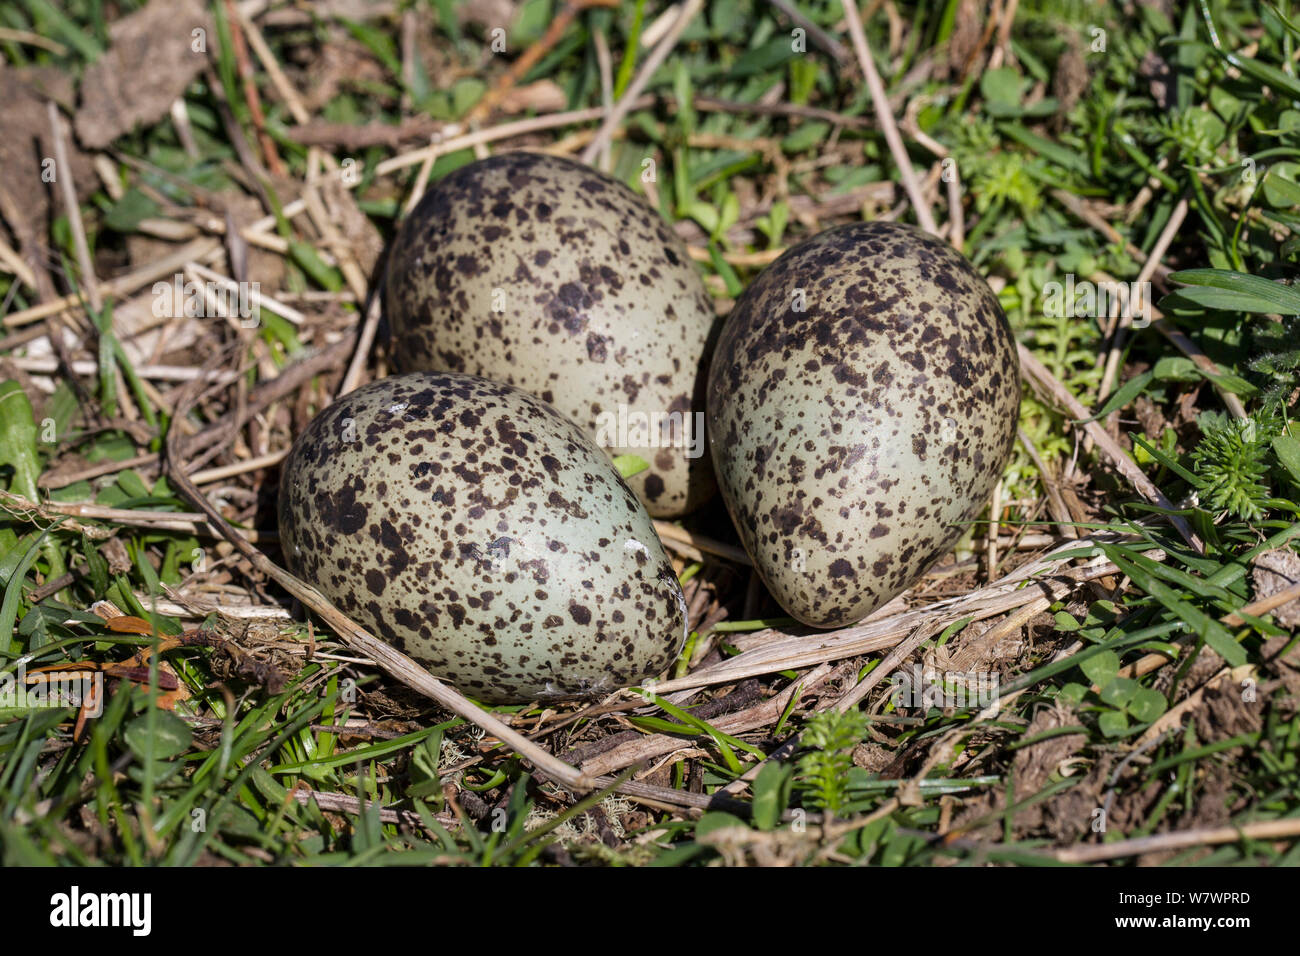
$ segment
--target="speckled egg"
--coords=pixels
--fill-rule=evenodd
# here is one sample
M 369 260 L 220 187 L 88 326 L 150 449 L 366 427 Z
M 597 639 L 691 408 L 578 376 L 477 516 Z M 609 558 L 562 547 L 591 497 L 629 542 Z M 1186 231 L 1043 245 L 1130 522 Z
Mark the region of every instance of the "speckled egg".
M 795 619 L 825 629 L 855 623 L 907 588 L 951 547 L 984 505 L 1005 466 L 1015 438 L 1020 390 L 1015 342 L 995 295 L 966 259 L 945 243 L 909 226 L 874 221 L 830 229 L 792 248 L 761 274 L 739 299 L 721 335 L 710 371 L 708 399 L 713 456 L 723 497 L 747 551 L 772 595 Z
M 719 323 L 701 279 L 682 242 L 644 200 L 620 182 L 589 167 L 564 158 L 515 151 L 468 164 L 436 183 L 407 217 L 391 249 L 386 280 L 386 312 L 393 336 L 393 354 L 401 370 L 460 371 L 512 384 L 538 396 L 585 428 L 609 455 L 634 454 L 649 464 L 628 482 L 654 517 L 677 517 L 695 508 L 716 490 L 704 435 L 704 391 L 711 337 Z
M 390 377 L 358 389 L 323 410 L 298 438 L 283 468 L 278 505 L 281 544 L 288 566 L 356 620 L 468 695 L 491 702 L 551 700 L 602 694 L 657 674 L 675 658 L 685 639 L 685 607 L 681 589 L 647 513 L 603 453 L 581 429 L 539 399 L 507 385 L 457 373 L 419 373 Z

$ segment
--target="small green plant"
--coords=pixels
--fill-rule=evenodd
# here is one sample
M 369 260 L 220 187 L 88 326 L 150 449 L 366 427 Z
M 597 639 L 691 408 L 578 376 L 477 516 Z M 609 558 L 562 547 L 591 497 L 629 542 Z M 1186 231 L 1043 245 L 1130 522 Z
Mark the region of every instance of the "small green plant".
M 1152 723 L 1165 712 L 1167 705 L 1164 695 L 1157 691 L 1143 686 L 1136 680 L 1118 675 L 1120 664 L 1119 656 L 1114 651 L 1106 650 L 1087 659 L 1079 667 L 1097 689 L 1096 697 L 1101 706 L 1097 724 L 1106 737 L 1119 737 L 1128 733 L 1131 726 L 1130 719 L 1139 725 Z M 1071 703 L 1079 704 L 1089 695 L 1089 688 L 1077 683 L 1069 683 L 1062 688 L 1061 696 Z
M 1198 418 L 1203 437 L 1191 455 L 1197 490 L 1202 505 L 1212 511 L 1224 511 L 1247 520 L 1258 520 L 1270 504 L 1269 474 L 1272 439 L 1282 430 L 1275 417 L 1263 412 L 1247 419 L 1235 419 L 1216 412 L 1206 412 Z
M 1248 367 L 1263 383 L 1261 398 L 1262 404 L 1276 407 L 1290 407 L 1294 405 L 1294 395 L 1300 387 L 1300 347 L 1295 346 L 1300 337 L 1300 317 L 1292 316 L 1279 323 L 1268 321 L 1256 323 L 1255 343 L 1263 350 L 1249 362 Z
M 803 732 L 803 741 L 808 750 L 798 761 L 798 781 L 806 790 L 806 802 L 820 809 L 836 812 L 846 803 L 848 775 L 853 766 L 852 749 L 861 741 L 866 731 L 866 716 L 858 710 L 843 711 L 823 711 L 813 715 L 808 721 Z

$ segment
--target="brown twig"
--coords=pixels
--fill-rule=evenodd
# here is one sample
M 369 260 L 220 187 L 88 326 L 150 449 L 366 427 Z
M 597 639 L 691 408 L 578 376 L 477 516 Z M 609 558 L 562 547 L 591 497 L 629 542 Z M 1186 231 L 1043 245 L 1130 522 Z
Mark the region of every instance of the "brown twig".
M 1118 373 L 1125 335 L 1132 324 L 1133 315 L 1138 306 L 1131 295 L 1126 309 L 1122 309 L 1114 329 L 1110 348 L 1107 353 L 1102 379 L 1097 391 L 1098 397 L 1108 395 Z M 1157 240 L 1150 256 L 1142 267 L 1134 283 L 1134 287 L 1141 289 L 1152 277 L 1185 219 L 1188 209 L 1188 200 L 1184 197 L 1176 206 Z M 1144 299 L 1150 299 L 1144 288 L 1140 293 Z M 1145 305 L 1154 306 L 1148 300 Z
M 1300 819 L 1287 818 L 1275 820 L 1253 822 L 1240 825 L 1172 832 L 1096 845 L 1078 846 L 1056 850 L 1053 855 L 1057 861 L 1068 863 L 1093 863 L 1150 853 L 1186 849 L 1199 846 L 1217 845 L 1248 840 L 1281 840 L 1300 836 Z
M 286 173 L 286 169 L 267 130 L 259 96 L 254 79 L 254 73 L 242 27 L 242 22 L 237 10 L 235 0 L 225 0 L 231 42 L 249 114 L 258 138 L 267 167 L 274 175 L 281 176 Z
M 899 170 L 901 179 L 921 228 L 931 235 L 938 235 L 938 229 L 928 204 L 925 199 L 895 122 L 883 84 L 874 63 L 854 0 L 842 0 L 845 17 L 855 50 L 872 98 L 878 124 Z
M 617 6 L 616 0 L 568 0 L 556 15 L 541 38 L 534 42 L 521 56 L 517 58 L 495 84 L 468 113 L 464 120 L 465 126 L 471 126 L 486 119 L 508 93 L 548 51 L 556 45 L 577 15 L 585 10 L 595 8 L 611 8 Z
M 836 62 L 842 64 L 850 61 L 850 53 L 845 47 L 805 15 L 788 0 L 769 0 L 769 2 L 779 10 L 798 27 L 803 29 L 814 44 L 828 54 Z
M 1067 412 L 1095 443 L 1102 453 L 1143 498 L 1170 513 L 1166 516 L 1177 531 L 1198 554 L 1204 554 L 1204 545 L 1182 516 L 1172 513 L 1175 507 L 1150 480 L 1097 421 L 1084 421 L 1091 417 L 1088 411 L 1023 344 L 1018 343 L 1021 369 L 1041 397 Z
M 606 115 L 596 135 L 581 155 L 582 162 L 590 164 L 608 142 L 614 131 L 633 107 L 651 78 L 676 44 L 682 33 L 702 8 L 704 0 L 687 0 L 673 22 L 666 36 L 656 45 L 619 101 Z

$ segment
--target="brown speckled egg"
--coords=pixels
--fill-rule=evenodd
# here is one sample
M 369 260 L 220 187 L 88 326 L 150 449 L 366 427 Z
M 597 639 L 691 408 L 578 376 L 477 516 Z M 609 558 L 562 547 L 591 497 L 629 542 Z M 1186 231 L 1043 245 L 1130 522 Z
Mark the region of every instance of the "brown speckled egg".
M 321 412 L 297 439 L 283 468 L 278 505 L 281 544 L 288 566 L 362 624 L 470 696 L 495 703 L 561 699 L 606 693 L 656 674 L 672 662 L 685 640 L 685 609 L 682 592 L 650 519 L 603 452 L 576 425 L 533 396 L 503 384 L 456 373 L 419 373 L 386 378 L 351 392 Z
M 644 200 L 620 182 L 589 167 L 564 158 L 514 152 L 471 163 L 448 175 L 429 190 L 404 222 L 390 253 L 386 283 L 386 306 L 395 359 L 402 370 L 460 371 L 515 385 L 543 399 L 583 427 L 610 455 L 635 454 L 650 466 L 628 482 L 655 517 L 678 517 L 704 502 L 716 489 L 702 429 L 708 349 L 717 318 L 701 279 L 682 242 Z
M 713 457 L 724 499 L 747 551 L 772 594 L 790 615 L 811 626 L 830 628 L 855 623 L 907 588 L 951 547 L 984 505 L 1005 466 L 1015 438 L 1020 391 L 1017 355 L 1010 328 L 994 294 L 966 259 L 945 243 L 908 226 L 874 221 L 830 229 L 792 248 L 761 274 L 739 299 L 720 337 L 710 372 L 708 400 Z

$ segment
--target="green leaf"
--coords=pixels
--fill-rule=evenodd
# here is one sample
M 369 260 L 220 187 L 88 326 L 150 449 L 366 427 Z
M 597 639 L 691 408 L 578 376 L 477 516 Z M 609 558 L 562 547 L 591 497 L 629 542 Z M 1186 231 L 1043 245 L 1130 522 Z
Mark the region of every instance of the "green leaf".
M 793 768 L 775 761 L 768 761 L 760 770 L 753 783 L 753 799 L 752 816 L 754 824 L 761 830 L 770 831 L 777 825 L 788 802 L 793 776 Z
M 682 134 L 688 136 L 696 131 L 696 113 L 693 107 L 693 89 L 690 72 L 684 62 L 679 60 L 676 64 L 673 77 L 673 92 L 674 98 L 678 104 L 677 124 Z
M 1087 659 L 1080 665 L 1081 669 L 1091 682 L 1100 687 L 1104 687 L 1115 679 L 1120 667 L 1120 661 L 1118 655 L 1113 651 L 1105 650 Z
M 1129 724 L 1124 711 L 1110 710 L 1101 714 L 1099 718 L 1099 726 L 1103 734 L 1108 737 L 1120 737 L 1128 731 Z
M 1178 354 L 1177 356 L 1165 356 L 1159 359 L 1152 371 L 1156 379 L 1160 381 L 1193 382 L 1198 380 L 1202 376 L 1194 361 Z
M 1092 417 L 1078 422 L 1083 424 L 1101 419 L 1124 407 L 1139 395 L 1155 377 L 1155 371 L 1147 371 L 1131 379 L 1112 393 L 1099 411 Z
M 777 36 L 762 46 L 748 51 L 736 60 L 730 71 L 730 77 L 743 77 L 766 72 L 792 58 L 795 54 L 788 33 Z
M 735 299 L 743 292 L 743 285 L 735 271 L 730 264 L 726 262 L 721 250 L 715 241 L 710 241 L 709 246 L 710 260 L 716 271 L 723 281 L 728 295 Z
M 729 813 L 718 811 L 704 813 L 696 824 L 695 833 L 697 838 L 705 836 L 714 831 L 732 827 L 738 827 L 749 829 L 748 824 L 743 820 Z
M 168 760 L 186 751 L 192 742 L 192 731 L 189 725 L 172 713 L 165 711 L 158 711 L 153 715 L 154 731 L 152 738 L 149 733 L 149 715 L 143 715 L 132 720 L 124 729 L 124 738 L 129 748 L 141 759 Z
M 1151 723 L 1160 717 L 1167 709 L 1167 701 L 1164 695 L 1153 689 L 1140 687 L 1134 694 L 1127 707 L 1128 712 L 1138 721 L 1144 723 Z
M 1266 201 L 1275 208 L 1288 209 L 1300 204 L 1300 164 L 1281 161 L 1268 169 L 1263 180 L 1262 189 Z
M 342 288 L 343 282 L 341 275 L 324 261 L 314 247 L 305 241 L 294 239 L 288 242 L 291 259 L 314 281 L 328 291 L 337 292 Z
M 621 98 L 632 78 L 638 50 L 640 46 L 639 42 L 644 19 L 646 0 L 636 0 L 632 23 L 629 28 L 625 45 L 623 58 L 620 63 L 613 90 L 613 98 L 617 100 Z
M 695 220 L 703 229 L 711 235 L 716 232 L 719 222 L 719 215 L 717 210 L 710 204 L 701 200 L 693 200 L 681 211 L 684 215 Z
M 1300 314 L 1300 290 L 1274 282 L 1259 276 L 1219 269 L 1192 269 L 1171 273 L 1169 278 L 1185 285 L 1204 287 L 1197 290 L 1180 290 L 1177 294 L 1210 308 L 1256 313 L 1292 315 Z M 1203 289 L 1219 290 L 1230 294 L 1225 296 Z
M 898 830 L 893 833 L 886 844 L 881 855 L 880 865 L 886 867 L 894 867 L 901 866 L 907 859 L 912 850 L 921 842 L 921 838 L 911 833 Z
M 141 220 L 158 215 L 161 208 L 155 201 L 133 186 L 106 212 L 104 219 L 105 225 L 117 232 L 124 233 L 135 232 Z
M 1054 616 L 1056 627 L 1055 629 L 1061 632 L 1070 633 L 1079 629 L 1081 625 L 1079 621 L 1066 611 L 1057 611 Z
M 825 141 L 829 130 L 829 124 L 818 121 L 811 121 L 804 124 L 782 139 L 781 145 L 784 152 L 792 154 L 801 153 Z
M 1300 99 L 1300 82 L 1294 77 L 1271 65 L 1262 63 L 1249 57 L 1245 57 L 1224 51 L 1220 54 L 1231 64 L 1258 81 L 1274 88 L 1276 92 L 1283 93 L 1293 99 Z
M 988 112 L 995 116 L 1015 116 L 1021 113 L 1021 97 L 1024 86 L 1024 79 L 1013 69 L 1004 67 L 999 69 L 985 70 L 980 81 L 980 89 Z
M 38 501 L 37 481 L 40 471 L 36 426 L 32 407 L 25 393 L 16 381 L 8 380 L 0 384 L 0 466 L 11 466 L 14 472 L 10 487 L 13 492 L 33 501 Z
M 1122 708 L 1126 706 L 1140 686 L 1136 681 L 1130 678 L 1116 677 L 1101 687 L 1099 694 L 1100 700 L 1114 707 Z
M 553 12 L 551 0 L 526 0 L 519 8 L 510 31 L 510 40 L 513 47 L 524 48 L 541 38 L 553 16 Z
M 998 124 L 997 129 L 1003 134 L 1064 169 L 1086 175 L 1090 173 L 1087 161 L 1080 153 L 1066 148 L 1055 142 L 1032 132 L 1019 122 L 1006 122 Z
M 613 457 L 613 464 L 625 480 L 648 469 L 649 463 L 636 455 L 628 454 Z
M 1076 682 L 1069 682 L 1060 688 L 1059 696 L 1064 702 L 1076 705 L 1082 701 L 1088 692 L 1088 688 L 1083 685 Z
M 484 81 L 476 77 L 467 77 L 456 82 L 452 88 L 452 104 L 453 114 L 458 118 L 464 116 L 480 100 L 487 90 L 487 86 Z
M 37 21 L 42 35 L 47 35 L 46 30 L 57 36 L 78 52 L 87 60 L 92 62 L 98 59 L 102 51 L 98 42 L 90 35 L 85 32 L 56 6 L 46 0 L 25 0 L 27 7 Z
M 1246 662 L 1246 653 L 1223 624 L 1194 605 L 1178 597 L 1177 593 L 1127 557 L 1123 550 L 1111 545 L 1103 545 L 1103 551 L 1110 560 L 1140 588 L 1150 595 L 1194 631 L 1204 637 L 1207 643 L 1232 667 L 1238 667 Z
M 352 36 L 370 50 L 400 83 L 403 76 L 403 71 L 395 42 L 389 34 L 368 24 L 339 17 L 339 21 Z
M 1289 435 L 1279 435 L 1274 437 L 1271 444 L 1275 455 L 1279 462 L 1288 473 L 1294 483 L 1300 486 L 1300 441 Z

